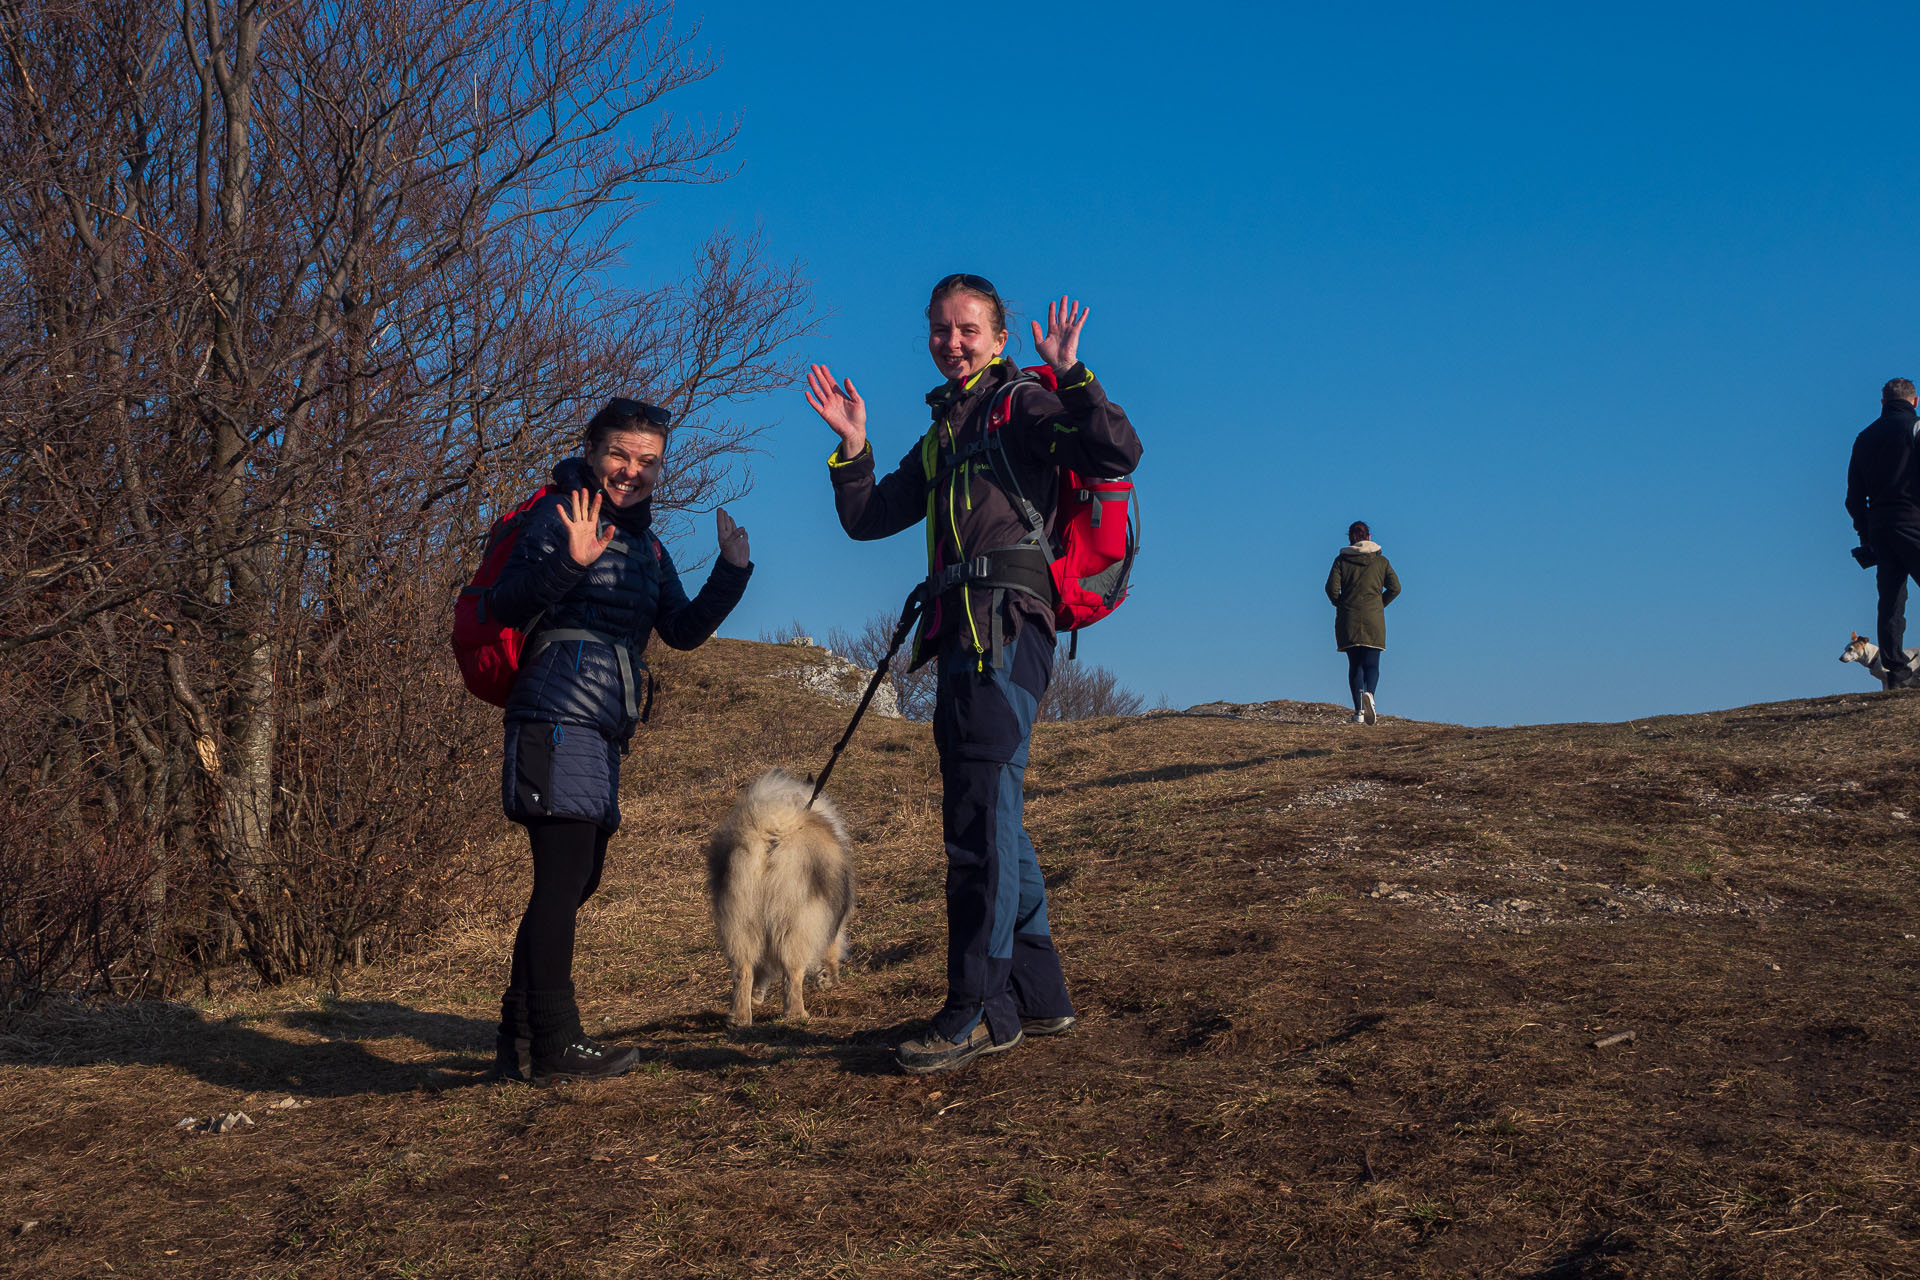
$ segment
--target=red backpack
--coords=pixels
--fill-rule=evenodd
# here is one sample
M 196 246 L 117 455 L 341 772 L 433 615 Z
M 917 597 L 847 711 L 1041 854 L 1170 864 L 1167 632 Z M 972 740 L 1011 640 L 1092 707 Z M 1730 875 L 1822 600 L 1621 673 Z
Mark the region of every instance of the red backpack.
M 1131 568 L 1140 546 L 1136 488 L 1130 478 L 1089 478 L 1061 466 L 1051 571 L 1056 591 L 1056 629 L 1073 633 L 1069 656 L 1077 649 L 1077 630 L 1107 617 L 1126 600 Z M 1020 386 L 1033 380 L 1053 391 L 1058 387 L 1057 375 L 1049 365 L 1024 368 L 989 414 L 988 432 L 995 432 L 1010 420 L 1014 398 Z M 1033 536 L 1041 536 L 1042 522 L 1037 510 L 1019 493 L 1008 494 Z
M 559 491 L 552 486 L 542 486 L 537 492 L 494 523 L 488 535 L 481 563 L 467 586 L 462 588 L 456 607 L 452 644 L 468 692 L 491 704 L 505 707 L 511 692 L 526 644 L 527 635 L 489 616 L 487 605 L 489 594 L 511 556 L 514 545 L 538 503 Z

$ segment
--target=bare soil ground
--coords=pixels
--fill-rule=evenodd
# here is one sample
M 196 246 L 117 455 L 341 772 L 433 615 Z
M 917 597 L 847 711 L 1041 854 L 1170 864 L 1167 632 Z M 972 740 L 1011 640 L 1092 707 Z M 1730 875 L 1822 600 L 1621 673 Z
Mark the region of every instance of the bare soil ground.
M 1028 777 L 1029 826 L 1050 878 L 1055 927 L 1083 1015 L 1080 1028 L 938 1078 L 896 1075 L 888 1051 L 941 997 L 944 929 L 935 764 L 926 726 L 870 719 L 834 776 L 863 867 L 854 954 L 839 986 L 809 999 L 812 1024 L 725 1028 L 726 980 L 701 897 L 701 840 L 741 787 L 765 765 L 817 769 L 846 712 L 780 678 L 809 652 L 722 641 L 663 663 L 660 713 L 628 762 L 629 808 L 602 893 L 583 913 L 578 980 L 590 1027 L 643 1048 L 643 1068 L 618 1082 L 542 1090 L 484 1083 L 517 883 L 408 962 L 357 970 L 340 990 L 216 988 L 189 1005 L 49 1009 L 0 1042 L 0 1273 L 36 1277 L 1188 1276 L 1857 1277 L 1920 1275 L 1920 1098 L 1919 695 L 1854 695 L 1631 723 L 1476 729 L 1387 719 L 1371 730 L 1342 725 L 1337 710 L 1290 702 L 1041 727 Z M 238 1111 L 256 1122 L 225 1134 L 176 1130 L 177 1120 Z

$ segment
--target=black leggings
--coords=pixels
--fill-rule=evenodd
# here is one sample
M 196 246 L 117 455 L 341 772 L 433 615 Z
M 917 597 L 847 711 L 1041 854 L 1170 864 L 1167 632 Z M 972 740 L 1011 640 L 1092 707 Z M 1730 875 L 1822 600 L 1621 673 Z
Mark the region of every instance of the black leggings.
M 529 993 L 571 993 L 576 911 L 595 893 L 601 878 L 610 833 L 592 822 L 549 817 L 527 822 L 534 867 L 534 880 L 530 900 L 515 938 L 509 989 Z
M 1377 691 L 1381 649 L 1355 646 L 1346 650 L 1349 666 L 1349 682 L 1354 711 L 1359 712 L 1362 708 L 1362 692 L 1371 693 Z

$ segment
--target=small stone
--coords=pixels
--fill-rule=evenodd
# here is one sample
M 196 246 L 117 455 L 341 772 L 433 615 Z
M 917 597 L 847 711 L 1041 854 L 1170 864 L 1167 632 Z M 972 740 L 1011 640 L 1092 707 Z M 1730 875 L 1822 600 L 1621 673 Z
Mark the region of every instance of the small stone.
M 224 1134 L 243 1126 L 253 1126 L 254 1122 L 243 1112 L 233 1112 L 217 1117 L 209 1123 L 209 1130 L 216 1134 Z
M 37 1228 L 40 1224 L 39 1220 L 23 1220 L 17 1224 L 14 1233 L 17 1236 L 23 1236 Z
M 1768 965 L 1768 970 L 1775 972 L 1781 972 L 1781 965 L 1776 962 Z
M 175 1130 L 188 1130 L 195 1129 L 199 1126 L 199 1122 L 197 1118 L 189 1116 L 183 1118 L 174 1125 Z
M 1900 821 L 1904 821 L 1909 819 L 1908 811 L 1895 809 L 1889 812 L 1892 819 Z
M 295 1109 L 305 1104 L 290 1096 L 270 1104 L 267 1109 L 272 1110 L 278 1110 Z

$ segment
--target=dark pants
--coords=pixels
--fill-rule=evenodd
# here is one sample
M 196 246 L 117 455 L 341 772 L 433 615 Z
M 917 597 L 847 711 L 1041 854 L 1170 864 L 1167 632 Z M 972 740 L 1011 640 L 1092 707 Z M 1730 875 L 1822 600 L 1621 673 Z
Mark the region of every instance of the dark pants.
M 598 890 L 610 833 L 593 822 L 559 818 L 529 820 L 527 826 L 535 869 L 531 897 L 515 937 L 507 1001 L 523 999 L 531 1017 L 531 1030 L 537 1052 L 553 1049 L 578 1035 L 579 1028 L 571 975 L 574 950 L 576 912 Z
M 1359 712 L 1362 708 L 1362 693 L 1377 692 L 1381 649 L 1359 646 L 1354 646 L 1345 650 L 1349 665 L 1348 677 L 1354 711 Z
M 1017 1035 L 1021 1018 L 1057 1018 L 1074 1014 L 1049 929 L 1044 883 L 1034 848 L 1023 826 L 1023 784 L 1036 708 L 1049 683 L 1055 651 L 1052 639 L 1029 624 L 1006 650 L 1003 668 L 982 670 L 972 653 L 944 653 L 939 660 L 934 730 L 943 784 L 943 827 L 947 857 L 946 898 L 949 934 L 946 1002 L 932 1020 L 935 1033 L 955 1040 L 963 1038 L 984 1015 L 996 1043 Z
M 1877 556 L 1876 577 L 1878 591 L 1877 638 L 1882 666 L 1893 684 L 1902 683 L 1910 668 L 1904 650 L 1905 610 L 1909 578 L 1920 580 L 1920 526 L 1895 526 L 1873 529 L 1870 543 Z

